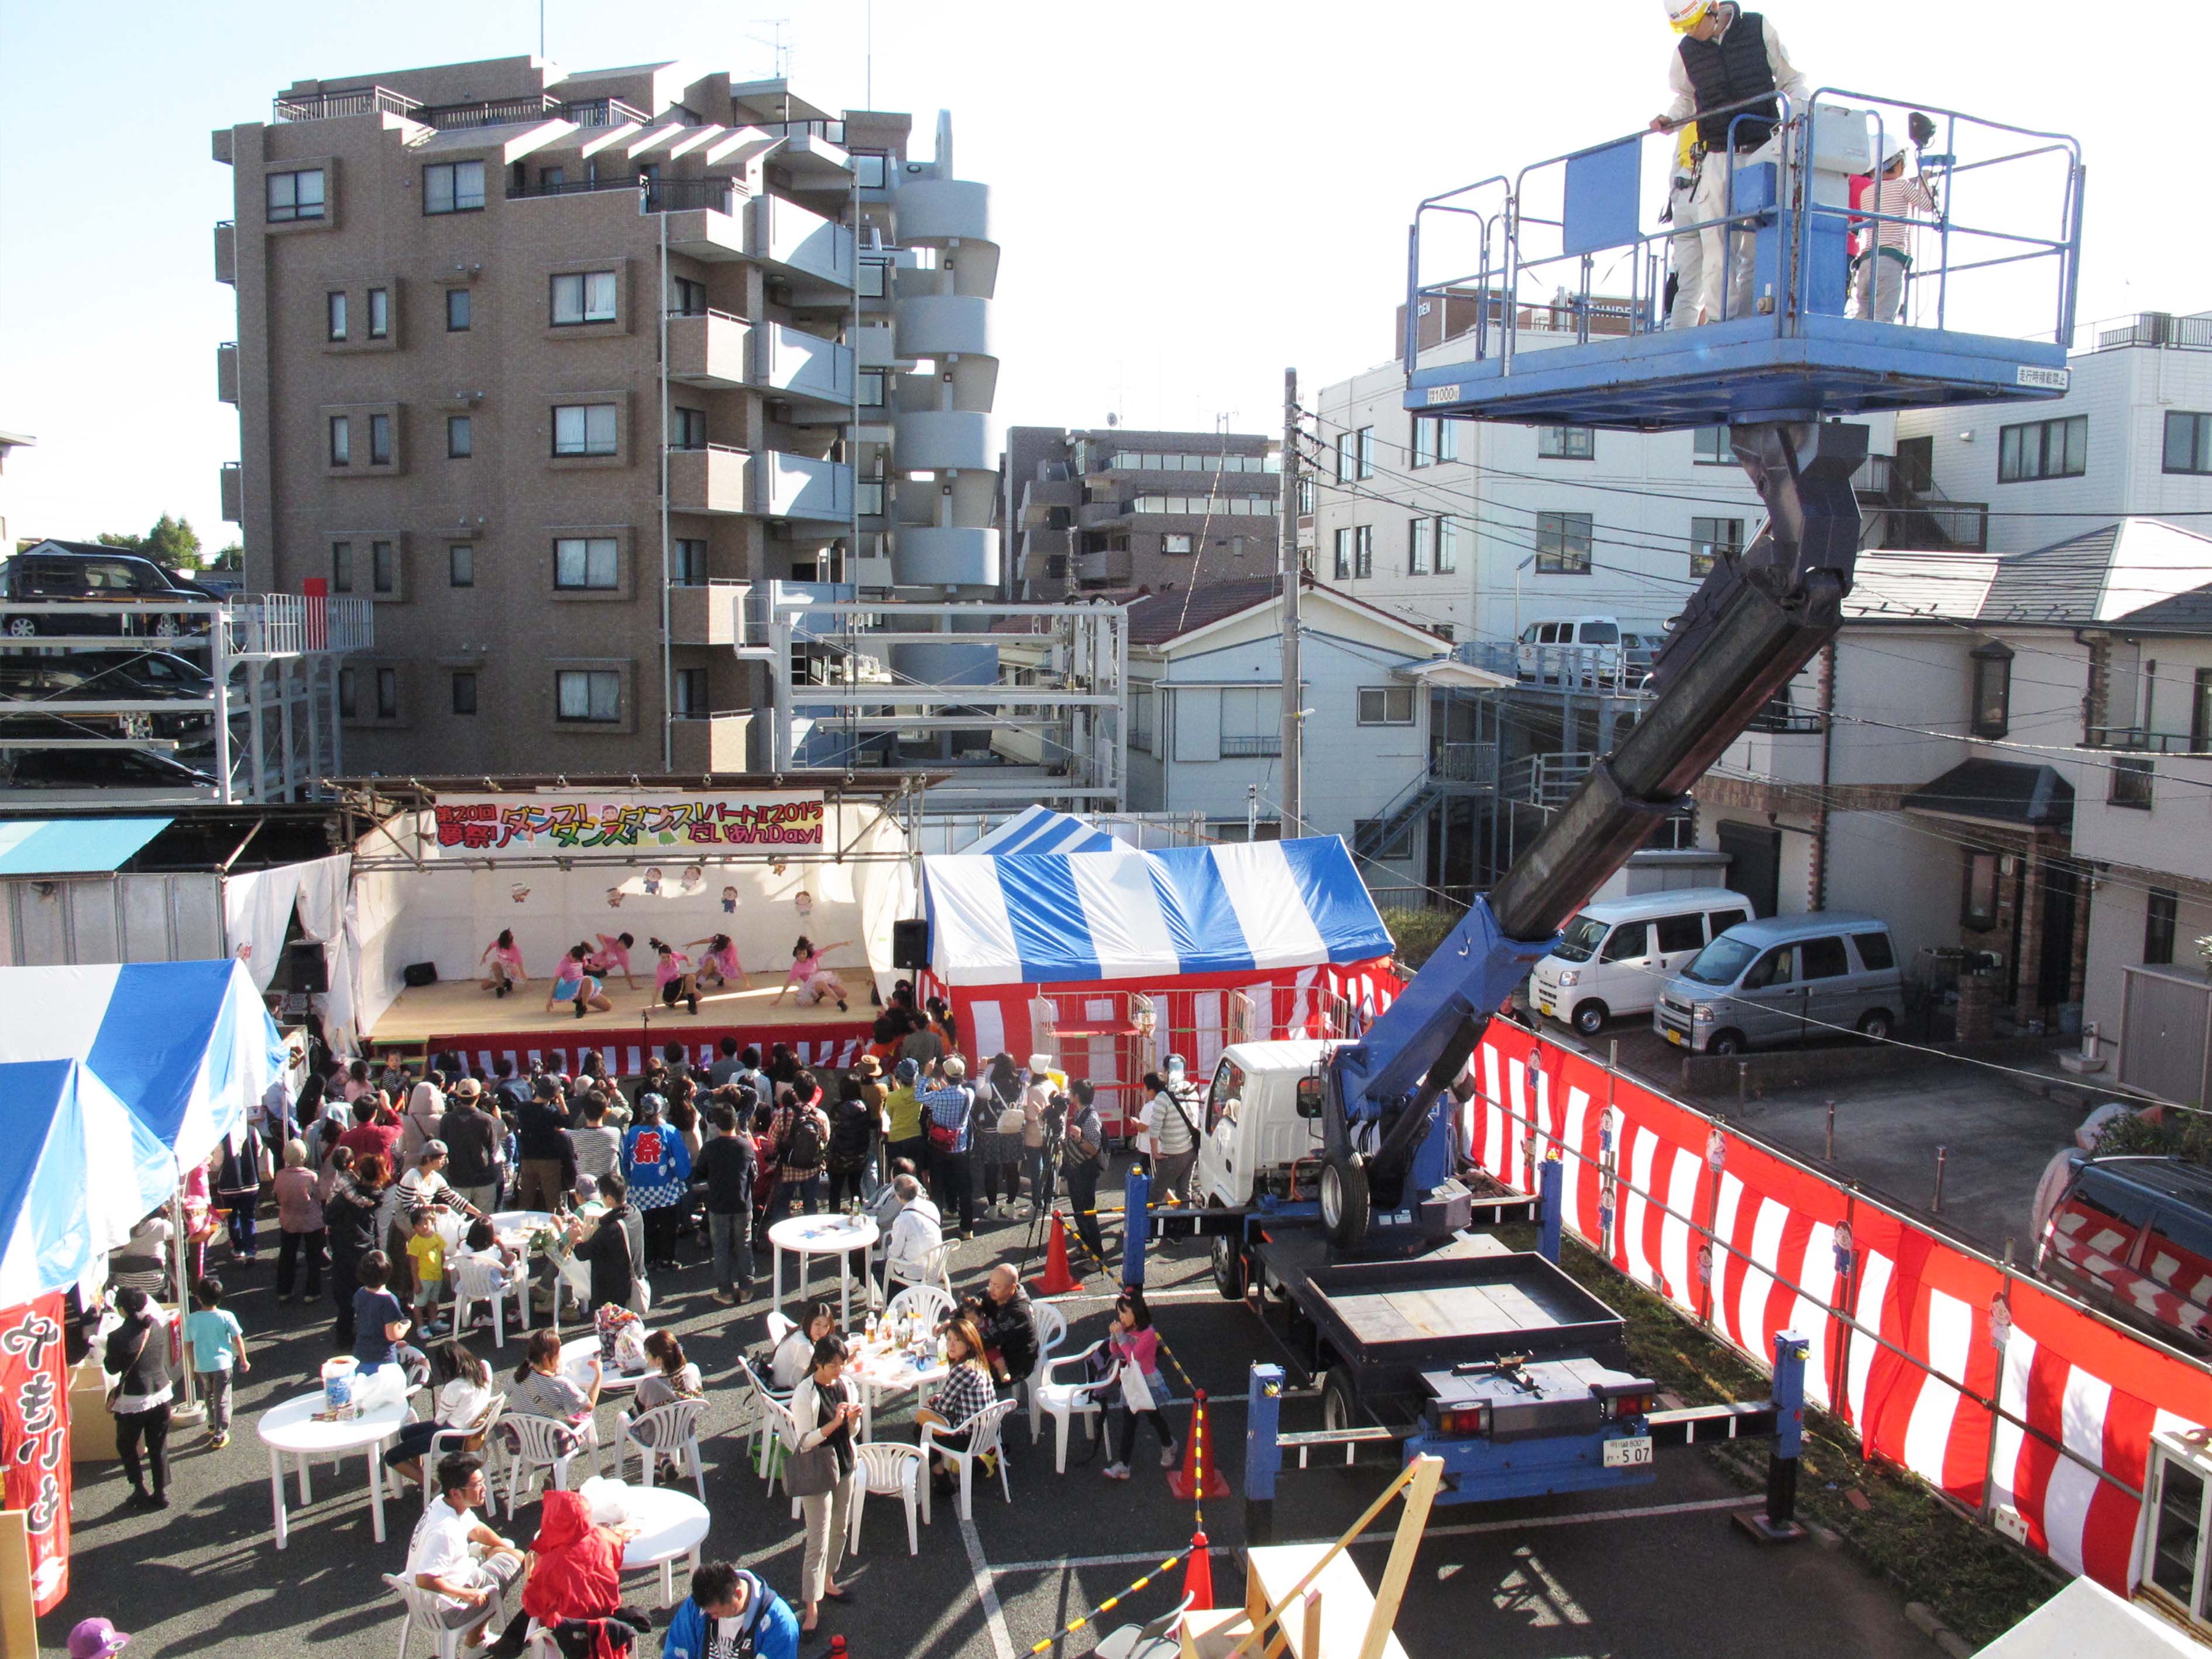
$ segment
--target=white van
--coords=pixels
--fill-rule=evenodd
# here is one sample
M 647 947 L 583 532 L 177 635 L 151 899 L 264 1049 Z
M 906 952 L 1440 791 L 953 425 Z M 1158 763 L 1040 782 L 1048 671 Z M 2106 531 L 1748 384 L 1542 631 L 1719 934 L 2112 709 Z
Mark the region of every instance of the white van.
M 1547 682 L 1586 682 L 1593 678 L 1619 681 L 1623 672 L 1624 658 L 1620 623 L 1616 617 L 1589 616 L 1543 620 L 1524 627 L 1516 645 L 1516 666 L 1518 678 Z
M 1584 1036 L 1595 1036 L 1610 1017 L 1651 1012 L 1664 984 L 1727 929 L 1753 919 L 1753 905 L 1746 896 L 1724 888 L 1687 888 L 1657 891 L 1589 905 L 1569 921 L 1559 946 L 1536 963 L 1530 975 L 1530 1000 L 1540 1013 L 1572 1026 Z

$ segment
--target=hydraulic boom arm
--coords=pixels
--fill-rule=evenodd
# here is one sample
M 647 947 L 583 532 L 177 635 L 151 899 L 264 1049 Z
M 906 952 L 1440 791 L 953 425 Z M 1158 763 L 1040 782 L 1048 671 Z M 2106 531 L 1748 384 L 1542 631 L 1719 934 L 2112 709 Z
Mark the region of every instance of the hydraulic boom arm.
M 1768 523 L 1743 555 L 1719 560 L 1674 628 L 1652 672 L 1656 701 L 1616 750 L 1595 766 L 1580 788 L 1486 898 L 1480 898 L 1364 1040 L 1333 1054 L 1321 1208 L 1338 1246 L 1356 1249 L 1374 1212 L 1413 1211 L 1422 1232 L 1448 1232 L 1467 1222 L 1467 1195 L 1454 1179 L 1446 1116 L 1437 1103 L 1466 1066 L 1488 1021 L 1576 909 L 1625 861 L 1712 763 L 1837 631 L 1851 582 L 1861 520 L 1850 479 L 1867 456 L 1867 428 L 1857 424 L 1759 422 L 1731 428 L 1732 446 L 1767 506 Z

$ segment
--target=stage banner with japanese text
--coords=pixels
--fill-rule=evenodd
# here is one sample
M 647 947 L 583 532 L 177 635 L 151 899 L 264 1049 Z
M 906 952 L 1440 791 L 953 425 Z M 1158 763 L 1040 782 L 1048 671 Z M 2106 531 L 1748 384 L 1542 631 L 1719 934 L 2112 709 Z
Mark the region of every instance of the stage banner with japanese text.
M 0 1313 L 0 1507 L 26 1513 L 35 1611 L 44 1615 L 59 1603 L 67 1593 L 71 1467 L 67 1408 L 67 1375 L 63 1329 L 64 1297 L 58 1291 Z
M 672 887 L 699 878 L 682 863 L 689 856 L 707 860 L 732 852 L 819 850 L 824 844 L 825 801 L 820 792 L 685 793 L 581 790 L 554 790 L 525 794 L 441 795 L 433 817 L 441 853 L 517 857 L 552 855 L 663 856 L 669 860 L 668 881 Z

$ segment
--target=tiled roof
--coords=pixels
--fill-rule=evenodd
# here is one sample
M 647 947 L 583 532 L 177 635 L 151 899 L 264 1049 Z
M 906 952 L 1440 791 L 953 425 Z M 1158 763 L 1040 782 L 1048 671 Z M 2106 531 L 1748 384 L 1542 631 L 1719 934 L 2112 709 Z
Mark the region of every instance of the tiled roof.
M 1130 644 L 1139 646 L 1163 644 L 1274 599 L 1281 590 L 1279 578 L 1206 582 L 1195 586 L 1145 595 L 1131 603 L 1128 623 Z
M 2212 633 L 2212 538 L 2148 517 L 2130 517 L 2042 548 L 2004 555 L 1882 550 L 1863 552 L 1844 613 L 1853 620 L 1970 622 L 2079 627 L 2121 624 L 2148 630 Z
M 2074 799 L 2073 787 L 2051 767 L 1978 758 L 1965 762 L 1905 796 L 1905 807 L 1998 823 L 2063 829 L 2070 826 Z

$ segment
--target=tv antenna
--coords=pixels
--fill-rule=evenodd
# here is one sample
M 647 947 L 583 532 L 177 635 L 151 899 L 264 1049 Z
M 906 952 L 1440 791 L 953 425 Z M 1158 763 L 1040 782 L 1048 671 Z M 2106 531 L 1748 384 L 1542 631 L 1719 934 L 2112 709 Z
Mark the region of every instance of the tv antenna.
M 755 33 L 748 35 L 747 39 L 772 49 L 775 63 L 773 78 L 788 81 L 794 47 L 784 38 L 791 22 L 788 18 L 752 19 L 755 24 L 769 27 L 775 31 L 773 38 Z

